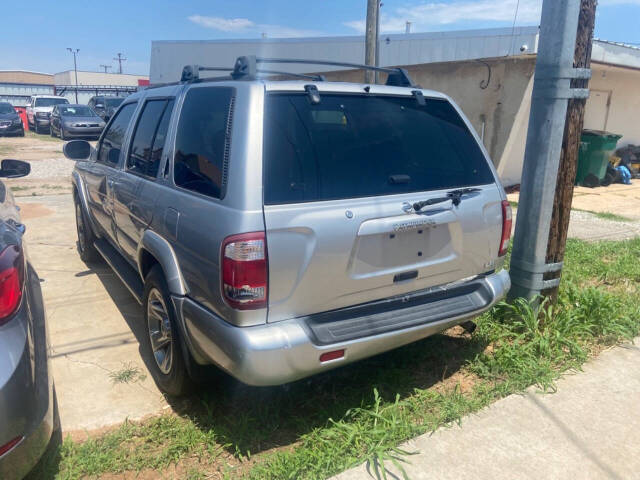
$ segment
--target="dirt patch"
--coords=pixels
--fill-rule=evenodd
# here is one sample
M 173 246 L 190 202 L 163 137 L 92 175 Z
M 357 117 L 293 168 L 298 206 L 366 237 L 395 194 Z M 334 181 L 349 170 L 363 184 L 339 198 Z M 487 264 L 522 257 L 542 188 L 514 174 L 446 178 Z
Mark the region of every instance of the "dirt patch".
M 49 215 L 53 215 L 54 211 L 46 207 L 42 204 L 38 203 L 26 203 L 22 204 L 20 213 L 22 219 L 30 219 L 48 216 Z

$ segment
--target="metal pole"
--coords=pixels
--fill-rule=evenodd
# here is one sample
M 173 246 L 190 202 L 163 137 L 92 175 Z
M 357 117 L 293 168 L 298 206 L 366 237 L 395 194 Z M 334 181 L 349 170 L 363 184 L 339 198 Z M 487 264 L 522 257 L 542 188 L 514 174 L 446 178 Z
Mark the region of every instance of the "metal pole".
M 510 272 L 513 286 L 510 292 L 510 298 L 524 297 L 530 299 L 536 297 L 540 292 L 557 284 L 560 279 L 548 280 L 543 279 L 545 273 L 556 271 L 562 267 L 562 263 L 546 264 L 546 254 L 568 99 L 588 96 L 588 89 L 570 89 L 570 79 L 588 75 L 590 71 L 583 69 L 574 69 L 573 64 L 580 0 L 544 0 L 542 7 L 539 47 L 537 57 L 526 146 Z
M 375 50 L 375 66 L 378 67 L 380 66 L 379 59 L 379 55 L 380 45 L 379 41 L 380 25 L 380 8 L 383 4 L 379 0 L 376 4 L 376 19 L 375 42 L 376 47 Z M 377 70 L 374 74 L 374 79 L 376 84 L 380 83 L 379 82 L 379 73 Z
M 365 33 L 365 65 L 375 66 L 375 62 L 377 46 L 376 41 L 376 34 L 377 14 L 379 7 L 379 0 L 367 0 L 366 32 Z M 365 83 L 374 83 L 374 75 L 372 71 L 366 69 L 365 74 Z
M 79 51 L 79 49 L 66 48 L 69 51 L 73 54 L 74 62 L 75 83 L 75 102 L 77 105 L 78 101 L 78 89 L 77 68 L 76 55 Z

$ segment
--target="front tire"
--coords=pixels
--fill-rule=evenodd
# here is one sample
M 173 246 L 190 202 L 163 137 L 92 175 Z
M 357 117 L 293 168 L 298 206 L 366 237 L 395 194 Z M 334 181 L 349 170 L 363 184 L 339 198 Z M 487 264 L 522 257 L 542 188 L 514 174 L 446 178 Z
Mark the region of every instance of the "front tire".
M 65 141 L 68 138 L 66 134 L 65 135 L 64 127 L 61 126 L 60 129 L 60 136 L 61 140 Z
M 96 238 L 92 231 L 86 215 L 83 210 L 80 202 L 76 194 L 74 194 L 75 211 L 76 217 L 77 234 L 78 238 L 77 247 L 80 258 L 86 263 L 91 263 L 96 262 L 99 258 L 99 254 L 95 248 L 94 245 Z
M 176 315 L 165 278 L 160 265 L 154 265 L 145 279 L 145 285 L 143 299 L 144 318 L 146 327 L 146 333 L 140 343 L 151 374 L 159 389 L 172 396 L 181 396 L 191 392 L 193 388 L 193 384 L 187 370 L 181 344 Z

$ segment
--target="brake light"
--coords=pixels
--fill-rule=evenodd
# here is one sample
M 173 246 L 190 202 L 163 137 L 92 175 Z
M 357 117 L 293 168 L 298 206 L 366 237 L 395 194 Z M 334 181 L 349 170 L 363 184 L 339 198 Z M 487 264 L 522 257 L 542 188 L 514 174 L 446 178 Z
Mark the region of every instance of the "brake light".
M 266 240 L 264 232 L 253 232 L 226 237 L 222 245 L 222 286 L 224 298 L 231 307 L 241 310 L 257 309 L 267 307 L 267 282 L 268 272 Z
M 511 206 L 507 200 L 502 200 L 502 232 L 499 251 L 498 256 L 502 256 L 506 255 L 508 248 L 511 235 L 512 225 L 512 211 Z
M 6 323 L 19 306 L 22 292 L 24 273 L 23 259 L 19 247 L 11 244 L 0 253 L 0 325 Z

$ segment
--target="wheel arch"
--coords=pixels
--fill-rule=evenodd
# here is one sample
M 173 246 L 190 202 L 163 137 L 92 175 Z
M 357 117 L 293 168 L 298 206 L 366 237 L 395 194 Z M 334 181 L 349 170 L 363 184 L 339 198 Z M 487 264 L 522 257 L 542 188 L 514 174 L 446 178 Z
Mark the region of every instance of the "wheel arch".
M 90 213 L 86 191 L 84 187 L 84 182 L 81 176 L 78 172 L 74 170 L 72 174 L 72 182 L 73 194 L 77 197 L 81 207 L 89 221 L 89 226 L 91 230 L 95 236 L 100 236 L 96 233 L 99 231 L 95 228 L 92 217 Z
M 173 249 L 169 242 L 157 233 L 151 230 L 146 230 L 143 234 L 139 243 L 137 254 L 139 272 L 143 281 L 150 270 L 155 264 L 159 264 L 164 274 L 170 293 L 183 296 L 187 294 L 188 290 L 180 269 L 177 258 Z

